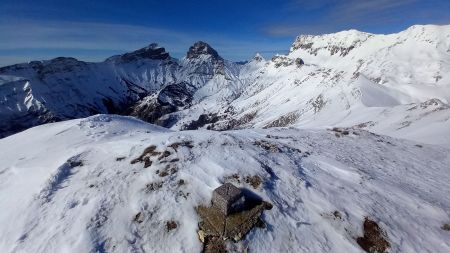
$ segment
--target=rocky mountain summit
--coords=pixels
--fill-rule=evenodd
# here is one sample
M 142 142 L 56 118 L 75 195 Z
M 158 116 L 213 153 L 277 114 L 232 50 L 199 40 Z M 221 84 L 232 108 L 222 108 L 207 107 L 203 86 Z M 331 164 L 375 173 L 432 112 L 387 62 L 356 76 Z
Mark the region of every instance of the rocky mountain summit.
M 83 117 L 99 113 L 112 113 L 130 115 L 176 130 L 204 128 L 215 130 L 296 126 L 305 128 L 314 127 L 343 126 L 358 127 L 393 136 L 440 144 L 450 143 L 450 139 L 438 137 L 450 129 L 448 105 L 450 98 L 450 26 L 414 26 L 400 33 L 387 35 L 369 34 L 353 30 L 323 35 L 303 35 L 296 38 L 288 54 L 275 56 L 269 61 L 258 54 L 251 60 L 243 64 L 227 61 L 210 45 L 201 41 L 194 43 L 183 58 L 175 59 L 162 47 L 154 43 L 142 49 L 109 58 L 103 62 L 95 63 L 84 62 L 71 58 L 61 57 L 46 61 L 35 61 L 0 68 L 0 136 L 6 136 L 39 124 Z
M 153 43 L 148 46 L 138 50 L 118 56 L 114 56 L 111 58 L 109 58 L 109 60 L 114 59 L 118 57 L 123 61 L 126 62 L 130 62 L 135 61 L 141 59 L 162 60 L 165 60 L 170 58 L 169 53 L 165 51 L 165 48 L 161 47 L 156 43 Z
M 215 59 L 217 60 L 221 59 L 221 58 L 215 49 L 214 49 L 208 44 L 202 41 L 198 41 L 191 46 L 188 51 L 187 54 L 186 58 L 189 59 L 196 59 L 202 56 L 203 55 L 210 56 Z

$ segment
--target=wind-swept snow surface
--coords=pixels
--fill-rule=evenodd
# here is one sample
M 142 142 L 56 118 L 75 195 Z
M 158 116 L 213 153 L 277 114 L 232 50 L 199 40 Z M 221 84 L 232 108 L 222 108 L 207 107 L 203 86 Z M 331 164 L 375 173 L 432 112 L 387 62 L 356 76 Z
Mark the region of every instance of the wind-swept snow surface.
M 450 232 L 440 228 L 450 221 L 450 151 L 442 147 L 422 144 L 374 134 L 360 129 L 310 130 L 289 129 L 243 130 L 216 132 L 204 130 L 173 132 L 127 117 L 99 115 L 88 118 L 43 125 L 0 140 L 0 252 L 200 252 L 202 246 L 196 235 L 198 219 L 194 207 L 200 204 L 208 204 L 213 190 L 223 182 L 228 181 L 251 190 L 275 206 L 262 216 L 268 225 L 266 229 L 254 229 L 241 243 L 228 245 L 231 251 L 249 246 L 250 252 L 362 252 L 355 239 L 363 235 L 363 222 L 366 217 L 377 222 L 386 233 L 392 252 L 450 252 Z M 146 162 L 134 161 L 151 145 L 155 146 Z M 245 178 L 256 175 L 262 179 L 262 184 L 254 189 Z M 167 221 L 176 221 L 177 228 L 169 231 L 166 226 Z

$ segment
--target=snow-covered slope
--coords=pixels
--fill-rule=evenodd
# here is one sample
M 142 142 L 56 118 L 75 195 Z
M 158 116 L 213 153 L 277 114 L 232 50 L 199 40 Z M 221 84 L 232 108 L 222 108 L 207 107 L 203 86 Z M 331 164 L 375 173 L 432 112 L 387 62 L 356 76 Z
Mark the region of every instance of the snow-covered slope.
M 262 217 L 268 225 L 266 229 L 254 229 L 241 243 L 228 245 L 230 252 L 240 252 L 247 247 L 253 252 L 363 252 L 355 240 L 363 234 L 363 222 L 366 217 L 377 222 L 386 233 L 392 252 L 450 252 L 450 233 L 440 227 L 450 222 L 450 187 L 450 150 L 437 146 L 425 145 L 373 134 L 363 130 L 342 130 L 256 129 L 216 132 L 203 130 L 174 132 L 129 117 L 98 115 L 92 117 L 38 126 L 0 140 L 0 252 L 201 252 L 201 243 L 196 236 L 198 217 L 193 207 L 210 202 L 212 190 L 226 180 L 250 189 L 275 206 Z M 129 164 L 151 145 L 155 145 L 157 152 L 168 151 L 169 155 L 162 159 L 151 155 L 152 166 L 145 168 L 143 163 Z M 245 179 L 257 175 L 263 182 L 254 189 Z M 176 221 L 177 229 L 167 231 L 166 221 Z M 141 212 L 139 223 L 134 219 Z
M 352 126 L 357 125 L 384 134 L 439 144 L 450 143 L 449 135 L 450 131 L 450 112 L 448 104 L 450 99 L 450 26 L 414 26 L 403 32 L 389 35 L 374 35 L 353 30 L 332 34 L 316 36 L 299 36 L 295 41 L 289 54 L 276 56 L 269 62 L 258 56 L 241 69 L 240 78 L 244 85 L 241 95 L 225 108 L 218 110 L 218 114 L 227 114 L 225 123 L 214 125 L 217 129 L 226 128 L 236 122 L 242 127 L 299 126 L 297 127 Z M 225 109 L 234 113 L 224 113 Z
M 382 134 L 450 147 L 450 26 L 414 26 L 400 33 L 387 35 L 375 35 L 352 30 L 332 34 L 313 36 L 304 35 L 297 37 L 287 55 L 278 55 L 267 61 L 259 55 L 244 65 L 230 62 L 224 59 L 209 45 L 203 42 L 196 42 L 182 59 L 173 59 L 164 49 L 155 44 L 127 54 L 112 57 L 101 63 L 84 63 L 71 58 L 59 58 L 48 61 L 23 64 L 0 68 L 0 135 L 5 136 L 34 125 L 67 119 L 83 117 L 97 113 L 117 113 L 135 116 L 149 122 L 177 130 L 207 128 L 216 130 L 289 126 L 305 128 L 321 128 L 335 126 L 359 127 Z

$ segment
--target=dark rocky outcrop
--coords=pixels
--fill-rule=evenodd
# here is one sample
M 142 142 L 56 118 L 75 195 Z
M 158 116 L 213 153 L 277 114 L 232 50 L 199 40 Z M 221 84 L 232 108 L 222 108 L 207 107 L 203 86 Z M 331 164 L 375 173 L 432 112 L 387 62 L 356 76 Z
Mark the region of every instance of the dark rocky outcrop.
M 369 253 L 383 253 L 388 251 L 390 247 L 390 243 L 388 242 L 386 234 L 379 226 L 375 221 L 373 221 L 366 217 L 363 224 L 364 235 L 357 238 L 357 242 L 360 246 L 364 250 Z
M 182 130 L 196 130 L 200 128 L 206 126 L 204 125 L 216 123 L 220 119 L 218 115 L 217 117 L 217 114 L 201 114 L 197 120 L 194 120 L 187 124 L 182 127 Z M 208 129 L 212 129 L 210 126 Z
M 286 67 L 290 66 L 294 64 L 294 61 L 286 56 L 282 55 L 277 55 L 272 58 L 272 62 L 274 62 L 276 68 L 282 67 Z
M 198 58 L 202 55 L 210 55 L 212 58 L 217 59 L 221 59 L 221 58 L 215 49 L 213 49 L 210 45 L 205 42 L 201 41 L 197 41 L 199 42 L 194 43 L 194 45 L 190 47 L 187 53 L 187 58 L 189 59 L 193 59 Z
M 164 47 L 159 47 L 157 43 L 153 43 L 148 46 L 138 50 L 128 53 L 124 54 L 120 56 L 120 59 L 125 62 L 129 62 L 134 61 L 140 59 L 164 60 L 166 60 L 170 58 L 170 56 L 168 52 L 166 52 Z
M 190 84 L 186 82 L 181 82 L 165 86 L 157 95 L 152 95 L 140 101 L 133 106 L 130 111 L 129 114 L 137 117 L 148 122 L 157 124 L 166 127 L 170 127 L 177 122 L 177 117 L 170 117 L 170 114 L 191 105 L 193 96 L 196 89 Z
M 196 89 L 192 85 L 187 82 L 183 82 L 179 83 L 173 84 L 167 86 L 161 90 L 157 98 L 159 103 L 166 106 L 168 105 L 176 107 L 183 107 L 189 105 L 192 101 L 192 97 Z

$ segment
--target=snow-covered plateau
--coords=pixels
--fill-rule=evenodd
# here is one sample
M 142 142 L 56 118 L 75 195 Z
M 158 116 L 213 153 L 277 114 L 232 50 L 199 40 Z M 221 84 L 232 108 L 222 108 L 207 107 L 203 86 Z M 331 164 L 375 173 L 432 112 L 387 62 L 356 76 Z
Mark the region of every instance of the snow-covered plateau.
M 275 56 L 268 61 L 258 54 L 245 64 L 228 61 L 204 41 L 190 47 L 185 57 L 177 59 L 156 44 L 97 63 L 85 62 L 65 57 L 0 67 L 0 204 L 0 252 L 22 253 L 107 252 L 202 252 L 203 246 L 197 235 L 199 218 L 195 207 L 210 204 L 213 190 L 225 182 L 247 189 L 274 206 L 262 214 L 265 228 L 254 228 L 241 242 L 226 241 L 228 252 L 364 252 L 367 241 L 374 240 L 384 252 L 450 252 L 450 26 L 412 26 L 398 34 L 378 35 L 351 30 L 333 34 L 297 37 L 288 54 Z

